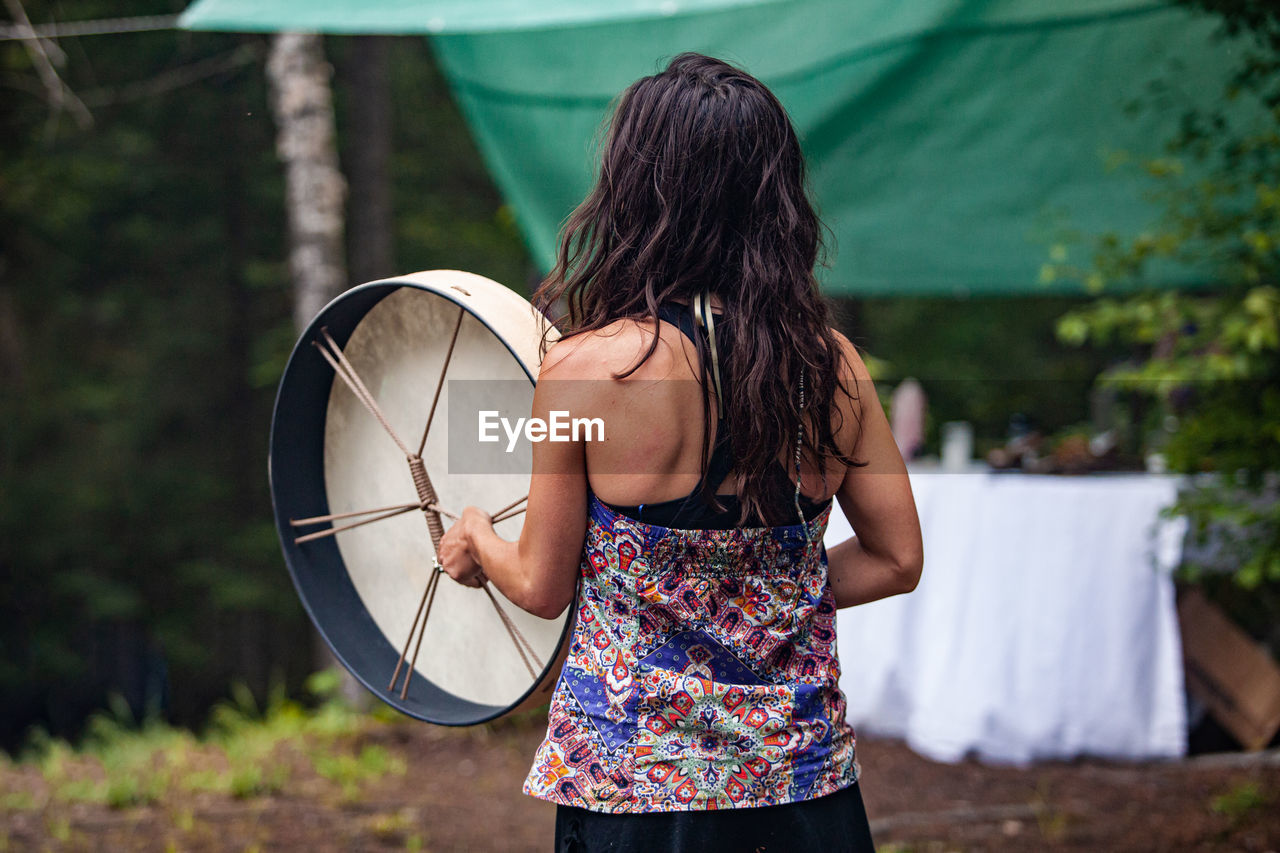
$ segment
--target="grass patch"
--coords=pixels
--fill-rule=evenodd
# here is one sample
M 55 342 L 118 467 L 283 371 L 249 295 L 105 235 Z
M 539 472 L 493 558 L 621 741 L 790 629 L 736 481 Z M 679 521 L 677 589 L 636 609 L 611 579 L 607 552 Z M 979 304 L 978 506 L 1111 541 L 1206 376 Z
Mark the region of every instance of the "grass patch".
M 374 814 L 367 820 L 367 828 L 377 840 L 384 844 L 389 844 L 399 846 L 408 846 L 410 838 L 414 836 L 416 825 L 413 813 L 407 810 L 402 810 L 394 812 Z
M 313 752 L 312 757 L 316 773 L 340 786 L 344 801 L 352 802 L 358 799 L 365 783 L 382 777 L 388 774 L 403 775 L 406 770 L 405 762 L 400 758 L 392 756 L 385 747 L 378 745 L 367 745 L 356 755 L 345 753 L 333 753 L 320 750 Z
M 1267 809 L 1271 802 L 1271 797 L 1263 791 L 1256 782 L 1246 782 L 1237 785 L 1228 791 L 1213 797 L 1210 802 L 1210 809 L 1213 813 L 1224 816 L 1234 823 L 1240 822 L 1255 812 Z
M 6 793 L 0 797 L 0 810 L 9 811 L 29 811 L 38 809 L 40 804 L 34 792 L 23 790 Z
M 107 711 L 92 716 L 79 746 L 37 730 L 30 735 L 19 762 L 38 768 L 53 801 L 68 803 L 92 803 L 120 809 L 160 802 L 171 791 L 218 793 L 241 800 L 277 794 L 288 784 L 295 769 L 310 770 L 337 786 L 346 800 L 358 799 L 363 785 L 389 774 L 404 774 L 405 763 L 380 746 L 370 745 L 353 754 L 349 740 L 386 715 L 356 712 L 338 698 L 339 674 L 325 671 L 310 678 L 308 688 L 319 703 L 313 708 L 289 698 L 280 687 L 273 690 L 262 708 L 245 685 L 234 685 L 230 699 L 214 708 L 207 730 L 199 737 L 185 729 L 170 726 L 155 716 L 136 721 L 123 699 L 114 696 Z M 19 792 L 5 795 L 6 808 L 33 808 L 36 795 Z
M 72 802 L 87 802 L 121 808 L 156 802 L 168 788 L 175 771 L 180 771 L 195 740 L 189 732 L 171 727 L 155 718 L 137 724 L 122 699 L 113 696 L 110 708 L 91 717 L 78 750 L 62 739 L 52 739 L 40 729 L 33 733 L 24 751 L 24 760 L 38 767 L 54 799 Z

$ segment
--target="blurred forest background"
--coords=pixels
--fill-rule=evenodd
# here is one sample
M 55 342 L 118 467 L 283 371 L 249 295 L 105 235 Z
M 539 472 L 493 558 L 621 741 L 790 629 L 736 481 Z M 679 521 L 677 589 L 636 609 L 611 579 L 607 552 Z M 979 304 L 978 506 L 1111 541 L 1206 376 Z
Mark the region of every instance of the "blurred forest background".
M 31 723 L 70 733 L 115 690 L 141 712 L 152 705 L 191 725 L 238 679 L 263 696 L 273 679 L 295 685 L 315 667 L 311 634 L 276 544 L 266 477 L 267 436 L 275 387 L 294 341 L 281 172 L 265 81 L 268 38 L 166 31 L 62 39 L 66 60 L 58 71 L 92 118 L 49 104 L 24 44 L 0 41 L 0 398 L 3 478 L 0 511 L 0 745 L 12 746 Z M 525 289 L 533 270 L 431 59 L 426 39 L 384 39 L 387 98 L 393 108 L 390 170 L 395 256 L 383 268 L 359 270 L 360 252 L 349 252 L 352 283 L 400 271 L 442 267 L 467 269 Z M 329 39 L 325 47 L 335 69 L 334 90 L 343 163 L 362 139 L 355 58 L 370 39 Z M 118 17 L 119 2 L 24 3 L 32 21 Z M 184 3 L 132 3 L 132 14 L 176 14 Z
M 0 562 L 0 747 L 13 748 L 32 724 L 70 735 L 112 693 L 121 693 L 137 714 L 159 711 L 178 723 L 196 726 L 237 681 L 264 697 L 275 683 L 295 690 L 316 666 L 315 644 L 276 544 L 266 477 L 267 438 L 274 390 L 295 338 L 285 230 L 284 183 L 264 71 L 269 37 L 162 31 L 58 39 L 52 60 L 68 91 L 64 102 L 52 97 L 28 44 L 0 40 Z M 539 277 L 455 107 L 424 38 L 326 37 L 323 48 L 332 66 L 340 161 L 349 185 L 347 258 L 350 284 L 399 272 L 444 267 L 476 272 L 526 292 Z M 955 419 L 974 423 L 979 454 L 1006 439 L 1013 413 L 1050 435 L 1088 424 L 1095 376 L 1119 359 L 1150 349 L 1148 341 L 1102 336 L 1089 349 L 1065 344 L 1056 332 L 1059 318 L 1092 302 L 1081 297 L 845 299 L 834 304 L 839 323 L 879 364 L 882 395 L 906 375 L 920 379 L 929 395 L 929 449 L 936 453 L 939 423 Z M 117 17 L 119 2 L 22 0 L 35 22 Z M 129 15 L 177 14 L 184 2 L 131 2 Z M 391 216 L 378 216 L 381 191 Z

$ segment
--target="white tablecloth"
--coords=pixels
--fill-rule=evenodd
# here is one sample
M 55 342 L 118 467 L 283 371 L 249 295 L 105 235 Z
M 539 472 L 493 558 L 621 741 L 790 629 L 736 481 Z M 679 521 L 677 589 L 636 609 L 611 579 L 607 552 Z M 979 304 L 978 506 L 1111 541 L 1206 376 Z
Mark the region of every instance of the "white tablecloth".
M 904 738 L 915 751 L 940 761 L 957 761 L 970 752 L 989 761 L 1020 764 L 1039 758 L 1066 758 L 1082 754 L 1132 758 L 1181 756 L 1187 747 L 1180 641 L 1169 569 L 1177 563 L 1185 522 L 1158 521 L 1157 512 L 1176 498 L 1177 478 L 1137 474 L 1070 477 L 912 470 L 911 481 L 922 525 L 925 556 L 922 580 L 914 593 L 839 611 L 838 624 L 841 685 L 848 699 L 848 719 L 856 731 Z M 853 535 L 837 504 L 825 542 L 830 546 Z

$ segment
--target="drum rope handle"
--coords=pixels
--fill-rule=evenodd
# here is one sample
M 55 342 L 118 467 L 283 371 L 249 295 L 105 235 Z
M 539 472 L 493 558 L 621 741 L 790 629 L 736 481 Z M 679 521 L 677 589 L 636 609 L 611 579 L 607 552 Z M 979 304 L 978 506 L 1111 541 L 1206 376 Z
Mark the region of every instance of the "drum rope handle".
M 437 553 L 444 533 L 440 515 L 456 520 L 458 516 L 439 507 L 436 493 L 421 458 L 465 316 L 465 309 L 460 309 L 443 363 L 417 453 L 412 453 L 391 426 L 369 390 L 326 328 L 320 329 L 328 349 L 317 341 L 312 342 L 345 385 L 379 423 L 406 456 L 420 502 L 375 509 L 341 513 L 290 521 L 294 527 L 368 515 L 375 515 L 357 522 L 296 537 L 295 545 L 419 509 L 424 511 L 433 546 Z M 408 665 L 400 696 L 405 699 L 425 633 L 426 627 L 443 570 L 437 560 L 416 612 L 388 689 L 393 691 L 408 657 Z M 535 679 L 544 666 L 532 645 L 500 603 L 485 579 L 481 585 L 531 677 Z M 526 495 L 494 513 L 490 518 L 496 523 L 523 513 L 528 508 L 520 506 L 529 499 Z M 409 656 L 409 646 L 413 644 L 413 655 Z
M 481 587 L 489 598 L 508 633 L 531 677 L 536 681 L 538 676 L 538 671 L 545 667 L 543 663 L 538 657 L 531 644 L 515 624 L 514 620 L 504 610 L 490 588 L 490 584 L 486 580 Z M 530 662 L 530 657 L 537 666 L 537 671 Z
M 460 516 L 457 514 L 447 510 L 442 507 L 437 503 L 431 503 L 424 508 L 455 521 L 460 520 Z
M 373 396 L 325 326 L 320 330 L 327 348 L 318 342 L 312 342 L 348 388 L 375 418 L 405 455 L 419 499 L 418 507 L 423 510 L 434 549 L 438 550 L 440 540 L 444 532 L 438 509 L 438 498 L 420 455 L 411 452 L 389 423 Z M 449 363 L 452 357 L 462 319 L 461 311 L 445 360 L 422 441 L 424 446 Z M 392 516 L 386 515 L 340 528 L 347 529 Z M 309 541 L 306 537 L 301 537 L 294 542 Z M 310 534 L 311 538 L 318 538 L 318 534 Z
M 371 394 L 351 365 L 342 350 L 336 343 L 326 328 L 322 328 L 321 332 L 332 351 L 332 354 L 317 342 L 313 342 L 338 375 L 372 415 L 376 418 L 392 439 L 408 458 L 412 455 L 398 435 L 390 425 Z M 337 361 L 333 360 L 336 355 Z
M 440 517 L 440 513 L 427 508 L 437 505 L 438 497 L 426 470 L 422 455 L 434 417 L 444 384 L 445 378 L 453 356 L 461 326 L 466 310 L 460 307 L 458 315 L 444 359 L 422 435 L 416 454 L 408 454 L 408 462 L 413 481 L 423 507 L 434 550 L 438 555 L 440 542 L 444 534 L 444 529 Z
M 412 673 L 416 667 L 416 662 L 425 634 L 428 619 L 439 584 L 439 580 L 443 570 L 437 570 L 433 576 L 433 581 L 430 585 L 430 595 L 426 603 L 421 626 L 418 636 L 401 691 L 401 700 L 406 699 Z
M 528 507 L 517 508 L 520 504 L 524 503 L 529 499 L 527 494 L 493 513 L 491 518 L 494 523 L 502 521 L 524 512 Z
M 461 325 L 465 315 L 465 309 L 460 308 L 458 316 L 441 370 L 417 453 L 420 458 L 425 448 L 425 445 L 443 387 L 445 378 L 458 338 Z
M 301 544 L 338 533 L 397 516 L 418 508 L 419 504 L 409 504 L 401 508 L 388 511 L 370 518 L 338 527 L 333 527 L 294 538 L 295 544 Z M 296 526 L 303 522 L 290 522 Z M 365 512 L 356 514 L 369 514 Z
M 506 513 L 507 513 L 528 500 L 528 494 L 516 500 L 493 513 L 492 516 L 495 520 L 500 517 L 504 517 Z
M 496 524 L 502 521 L 512 518 L 525 512 L 527 508 L 525 506 L 520 508 L 511 510 L 501 515 L 492 517 L 492 522 Z
M 444 529 L 438 512 L 427 508 L 437 505 L 438 497 L 427 474 L 423 460 L 415 455 L 408 458 L 409 466 L 413 481 L 421 502 L 432 543 L 434 552 L 438 554 L 441 540 L 444 534 Z
M 328 536 L 373 522 L 396 516 L 414 509 L 426 509 L 455 521 L 459 519 L 458 515 L 447 510 L 435 503 L 429 504 L 424 507 L 420 501 L 399 505 L 298 519 L 290 519 L 290 525 L 298 527 L 367 515 L 380 514 L 378 518 L 369 518 L 353 524 L 330 528 L 297 537 L 294 541 L 297 544 Z
M 409 648 L 416 632 L 418 639 L 409 667 L 405 674 L 405 678 L 400 697 L 405 700 L 425 631 L 427 621 L 434 599 L 440 576 L 443 572 L 437 561 L 424 592 L 388 688 L 388 692 L 393 691 L 409 652 Z M 421 620 L 421 629 L 418 628 Z
M 361 510 L 299 519 L 290 519 L 290 524 L 295 527 L 335 521 L 359 516 L 398 510 L 410 509 L 418 507 L 418 503 L 406 503 L 365 510 Z
M 421 600 L 388 688 L 389 692 L 394 690 L 407 658 L 409 663 L 401 689 L 400 698 L 405 699 L 423 640 L 427 624 L 443 569 L 436 563 Z M 493 605 L 496 613 L 510 637 L 531 678 L 537 679 L 539 671 L 545 667 L 532 645 L 502 606 L 486 580 L 481 587 Z M 413 655 L 409 657 L 409 646 L 413 644 Z M 415 633 L 418 638 L 414 644 Z

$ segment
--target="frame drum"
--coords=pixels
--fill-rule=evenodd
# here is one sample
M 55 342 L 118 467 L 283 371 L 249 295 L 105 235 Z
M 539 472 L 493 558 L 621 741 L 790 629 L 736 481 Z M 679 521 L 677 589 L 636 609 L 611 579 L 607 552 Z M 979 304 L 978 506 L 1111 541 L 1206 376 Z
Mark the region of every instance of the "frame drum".
M 527 301 L 500 284 L 462 271 L 431 271 L 364 284 L 334 299 L 312 322 L 293 350 L 279 387 L 270 440 L 269 472 L 276 524 L 288 568 L 308 615 L 341 664 L 378 697 L 409 716 L 444 725 L 472 725 L 550 699 L 574 607 L 552 621 L 519 610 L 490 585 L 482 590 L 460 586 L 434 568 L 434 539 L 448 522 L 440 519 L 473 504 L 501 518 L 500 509 L 516 504 L 495 526 L 503 538 L 517 539 L 523 522 L 520 499 L 529 492 L 528 456 L 495 453 L 480 471 L 449 457 L 450 389 L 459 380 L 506 380 L 463 384 L 503 396 L 494 406 L 528 416 L 545 322 Z M 415 450 L 421 461 L 418 474 L 411 467 Z

